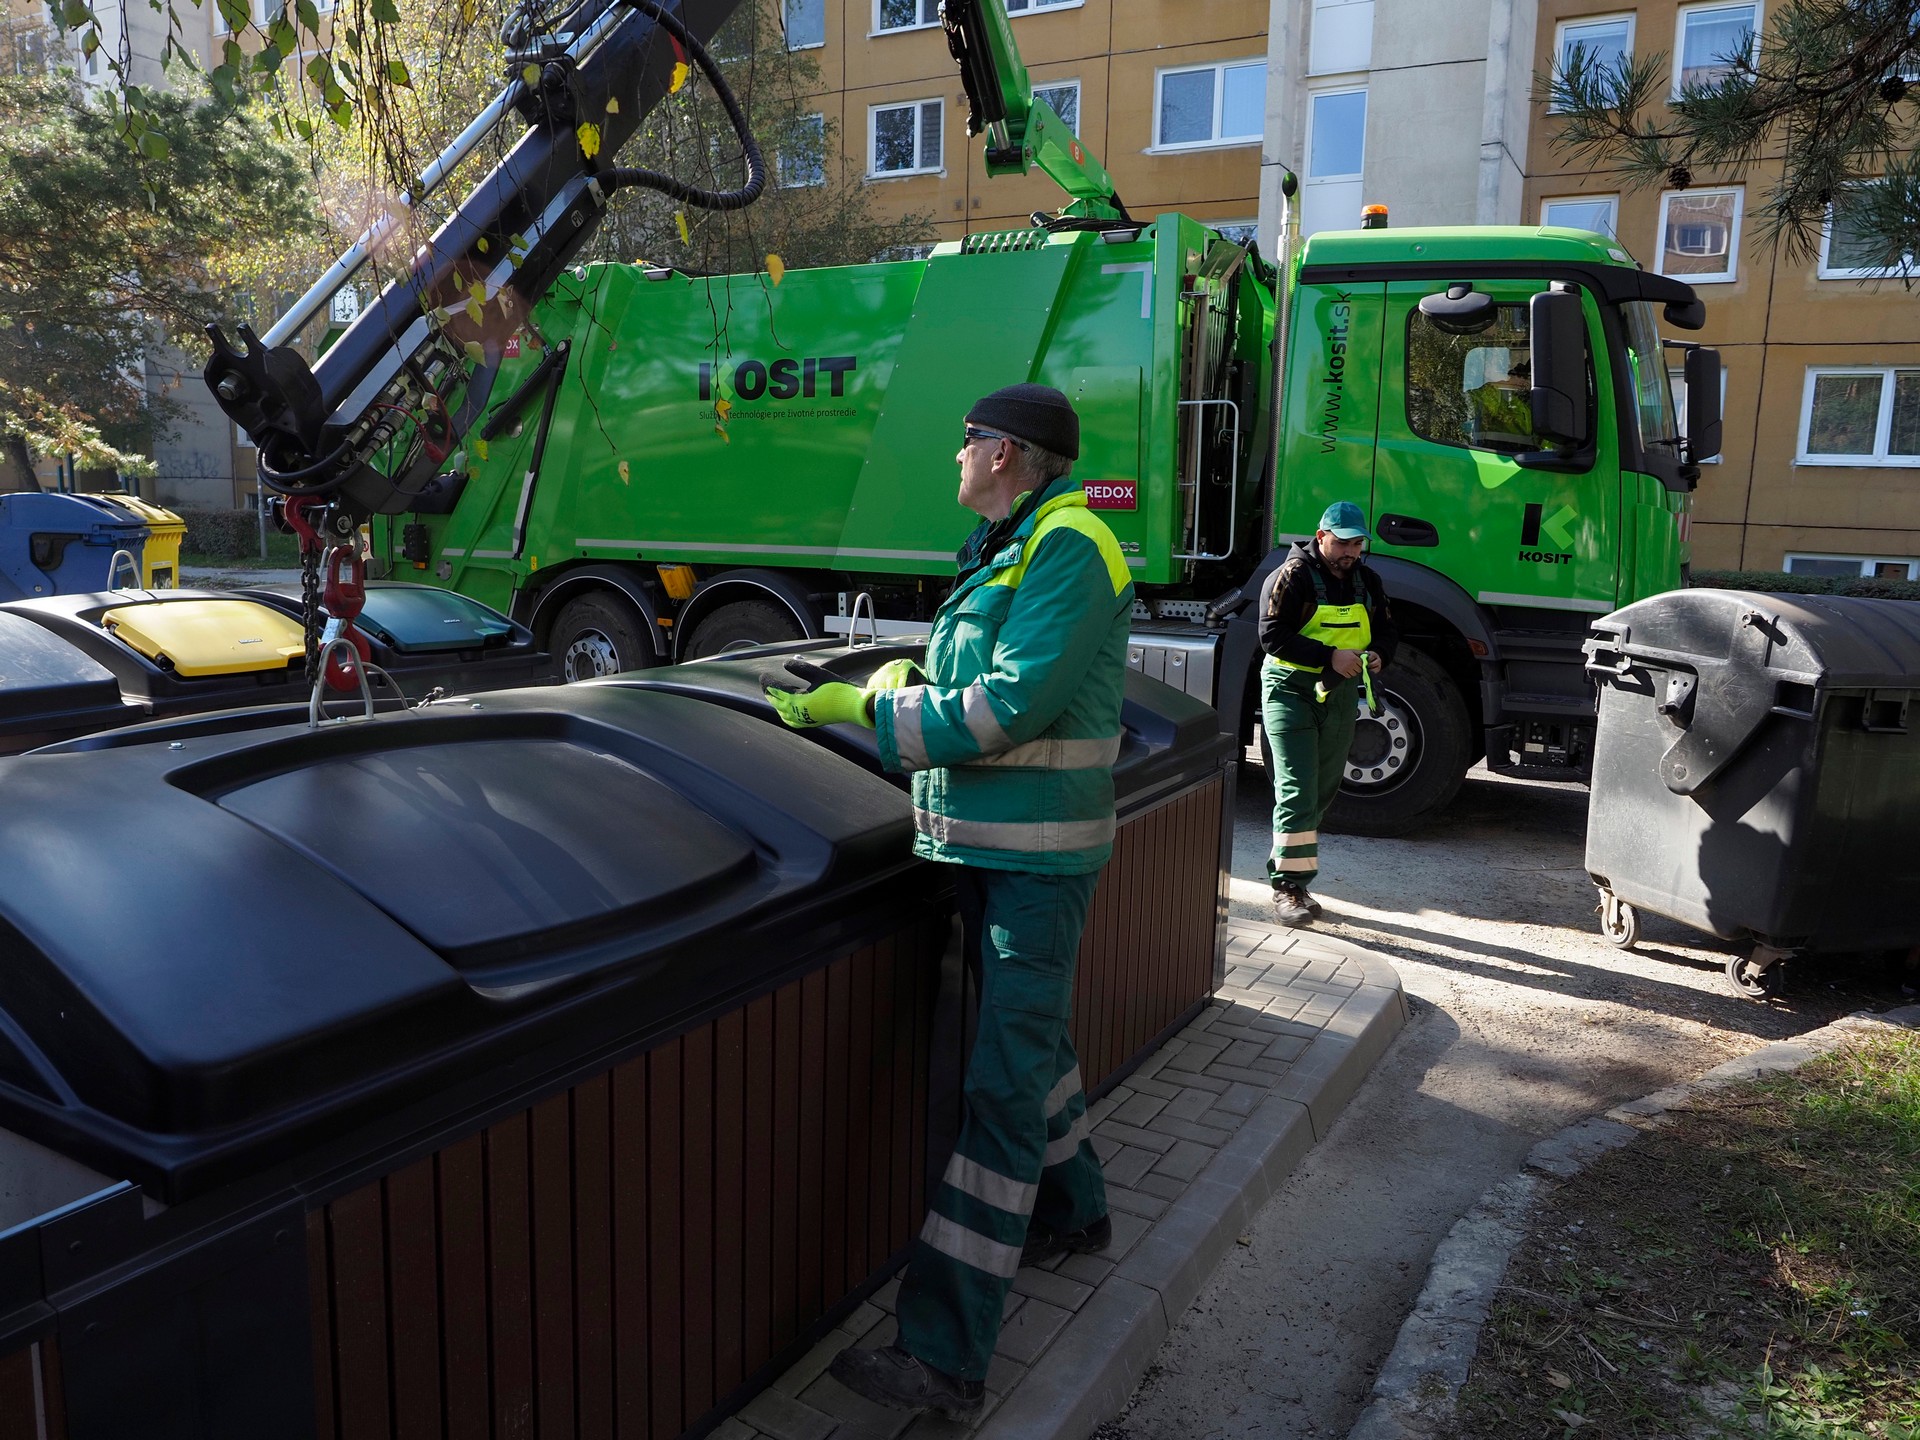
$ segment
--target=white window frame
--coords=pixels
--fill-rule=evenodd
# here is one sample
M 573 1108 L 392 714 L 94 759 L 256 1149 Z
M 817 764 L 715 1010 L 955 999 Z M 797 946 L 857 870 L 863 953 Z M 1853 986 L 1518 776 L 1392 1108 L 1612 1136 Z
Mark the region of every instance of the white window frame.
M 280 15 L 284 15 L 289 7 L 289 0 L 251 0 L 250 12 L 255 26 L 263 30 L 273 25 L 281 17 L 270 13 L 277 4 Z
M 1908 253 L 1900 265 L 1874 268 L 1837 267 L 1830 264 L 1829 256 L 1833 230 L 1833 207 L 1830 203 L 1824 215 L 1816 268 L 1817 278 L 1823 280 L 1854 280 L 1897 279 L 1912 274 L 1920 264 L 1920 258 Z
M 1677 425 L 1683 439 L 1685 439 L 1686 416 L 1684 366 L 1668 366 L 1669 389 L 1674 401 Z M 1720 373 L 1720 388 L 1721 412 L 1724 420 L 1726 396 L 1728 385 L 1728 372 L 1723 364 Z M 1722 453 L 1699 460 L 1698 464 L 1720 464 L 1724 455 L 1724 449 Z
M 1920 580 L 1920 560 L 1894 556 L 1864 556 L 1794 551 L 1783 553 L 1782 569 L 1787 573 L 1794 573 L 1791 568 L 1792 562 L 1799 560 L 1834 562 L 1855 562 L 1858 566 L 1857 574 L 1862 578 L 1899 578 L 1870 576 L 1868 567 L 1885 564 L 1906 565 L 1908 580 Z
M 1703 0 L 1703 2 L 1679 6 L 1676 15 L 1675 45 L 1673 51 L 1671 84 L 1669 100 L 1678 99 L 1682 91 L 1682 77 L 1685 64 L 1685 48 L 1687 17 L 1691 14 L 1712 10 L 1737 8 L 1742 5 L 1750 4 L 1753 11 L 1753 21 L 1751 57 L 1758 60 L 1764 27 L 1764 0 Z
M 1006 0 L 1006 9 L 1011 19 L 1023 15 L 1083 7 L 1086 0 Z
M 1033 81 L 1030 86 L 1036 98 L 1041 98 L 1042 92 L 1062 90 L 1070 88 L 1075 92 L 1075 118 L 1070 127 L 1071 132 L 1076 138 L 1079 136 L 1080 110 L 1079 102 L 1083 96 L 1081 81 L 1077 77 L 1072 79 L 1045 81 Z M 1060 108 L 1050 100 L 1046 102 L 1058 113 Z
M 920 99 L 869 104 L 868 126 L 867 171 L 866 177 L 869 181 L 895 179 L 921 175 L 944 175 L 946 155 L 944 131 L 944 100 L 938 96 Z M 910 108 L 916 112 L 914 131 L 916 161 L 919 156 L 924 121 L 920 113 L 927 106 L 934 106 L 940 110 L 942 131 L 941 162 L 932 166 L 917 165 L 913 168 L 881 171 L 877 167 L 877 117 L 881 111 Z
M 1888 454 L 1893 418 L 1894 388 L 1897 374 L 1920 372 L 1920 364 L 1901 365 L 1817 365 L 1807 366 L 1795 461 L 1796 466 L 1911 469 L 1920 467 L 1920 455 L 1896 456 Z M 1874 452 L 1870 455 L 1808 454 L 1808 446 L 1816 381 L 1824 375 L 1870 375 L 1876 373 L 1882 377 L 1882 393 L 1875 431 Z
M 1610 216 L 1610 237 L 1618 244 L 1619 216 L 1619 195 L 1615 193 L 1602 195 L 1584 195 L 1574 194 L 1541 197 L 1538 222 L 1543 226 L 1554 224 L 1547 217 L 1547 207 L 1557 204 L 1591 204 L 1606 202 Z
M 1627 11 L 1572 18 L 1559 23 L 1556 29 L 1553 63 L 1556 76 L 1563 71 L 1567 47 L 1566 32 L 1573 28 L 1583 28 L 1605 23 L 1624 21 L 1626 25 L 1626 41 L 1623 52 L 1630 57 L 1634 52 L 1636 25 L 1636 12 Z M 1547 113 L 1563 113 L 1564 107 L 1550 104 Z
M 786 48 L 790 53 L 805 50 L 825 48 L 827 24 L 826 7 L 827 0 L 817 0 L 822 12 L 822 40 L 795 45 L 791 42 L 790 37 Z M 781 16 L 783 32 L 786 31 L 788 18 L 787 7 L 791 0 L 782 0 Z
M 1739 263 L 1744 202 L 1744 185 L 1702 187 L 1681 191 L 1662 191 L 1658 215 L 1656 239 L 1656 272 L 1665 275 L 1669 275 L 1667 243 L 1669 203 L 1676 196 L 1702 196 L 1730 193 L 1735 197 L 1728 238 L 1728 270 L 1722 274 L 1688 272 L 1672 276 L 1690 285 L 1732 283 L 1739 279 Z
M 789 180 L 785 174 L 788 157 L 776 147 L 775 156 L 775 167 L 779 187 L 785 189 L 811 188 L 825 183 L 827 159 L 825 143 L 826 129 L 826 118 L 823 112 L 811 112 L 798 118 L 804 124 L 817 131 L 820 147 L 817 163 L 818 169 L 817 177 L 803 180 Z
M 1263 134 L 1258 132 L 1245 136 L 1223 138 L 1219 133 L 1225 106 L 1225 72 L 1230 69 L 1257 66 L 1265 72 L 1267 67 L 1266 56 L 1258 56 L 1209 63 L 1167 67 L 1156 71 L 1153 104 L 1153 143 L 1148 150 L 1149 154 L 1178 153 L 1199 150 L 1245 147 L 1262 143 Z M 1163 110 L 1164 83 L 1168 76 L 1214 71 L 1212 137 L 1197 141 L 1165 142 L 1160 138 Z
M 895 35 L 939 27 L 938 0 L 915 0 L 917 14 L 924 14 L 929 4 L 933 5 L 935 17 L 932 21 L 920 20 L 910 25 L 884 26 L 882 22 L 882 0 L 873 0 L 871 11 L 872 25 L 869 38 L 885 35 Z
M 1347 183 L 1363 179 L 1366 153 L 1364 123 L 1362 129 L 1361 170 L 1320 176 L 1312 168 L 1315 102 L 1321 99 L 1350 94 L 1368 95 L 1369 86 L 1357 85 L 1335 86 L 1311 90 L 1307 97 L 1307 125 L 1302 157 L 1301 183 L 1306 184 L 1331 183 Z

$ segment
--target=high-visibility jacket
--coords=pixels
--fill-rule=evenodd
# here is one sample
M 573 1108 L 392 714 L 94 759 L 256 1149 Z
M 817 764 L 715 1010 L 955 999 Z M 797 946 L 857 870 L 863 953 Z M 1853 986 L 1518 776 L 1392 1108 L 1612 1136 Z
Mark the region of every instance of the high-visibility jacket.
M 1096 871 L 1110 856 L 1114 825 L 1112 770 L 1121 745 L 1120 715 L 1133 590 L 1124 556 L 1107 526 L 1089 511 L 1079 483 L 1064 477 L 1046 488 L 1036 503 L 1017 501 L 1010 530 L 983 524 L 961 553 L 961 581 L 936 613 L 925 666 L 929 684 L 879 693 L 874 713 L 881 757 L 888 769 L 911 772 L 918 854 L 928 859 L 1010 870 L 1070 874 Z

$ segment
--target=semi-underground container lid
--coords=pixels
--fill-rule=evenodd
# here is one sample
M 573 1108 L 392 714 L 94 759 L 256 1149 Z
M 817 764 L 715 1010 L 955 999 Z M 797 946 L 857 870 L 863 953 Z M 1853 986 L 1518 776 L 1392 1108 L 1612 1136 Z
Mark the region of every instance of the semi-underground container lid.
M 185 677 L 199 677 L 285 669 L 289 661 L 305 656 L 303 628 L 289 617 L 256 602 L 235 598 L 166 600 L 152 597 L 103 611 L 98 621 L 109 634 L 147 658 Z
M 372 720 L 219 733 L 186 726 L 177 737 L 53 747 L 0 762 L 0 854 L 0 1124 L 172 1199 L 288 1156 L 424 1097 L 513 1075 L 529 1053 L 587 1055 L 660 1033 L 764 990 L 823 950 L 863 943 L 929 902 L 936 882 L 911 855 L 910 809 L 895 789 L 793 735 L 706 703 L 645 691 L 577 686 L 493 693 Z
M 122 705 L 118 684 L 110 671 L 58 636 L 18 616 L 0 613 L 0 721 L 49 720 L 91 710 L 112 710 Z
M 375 642 L 402 656 L 533 644 L 531 632 L 505 615 L 465 595 L 436 586 L 394 581 L 377 581 L 366 584 L 364 606 L 355 624 Z M 298 615 L 302 601 L 297 587 L 250 589 L 241 593 L 288 614 Z

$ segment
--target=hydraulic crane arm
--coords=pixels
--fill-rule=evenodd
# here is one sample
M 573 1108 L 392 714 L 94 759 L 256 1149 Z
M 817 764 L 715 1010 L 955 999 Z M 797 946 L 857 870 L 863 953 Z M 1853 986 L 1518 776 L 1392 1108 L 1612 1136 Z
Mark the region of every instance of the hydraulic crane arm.
M 987 134 L 985 162 L 988 175 L 1024 174 L 1036 167 L 1055 181 L 1070 198 L 1060 215 L 1067 221 L 1125 221 L 1129 218 L 1108 172 L 1046 101 L 1036 97 L 1013 35 L 1003 0 L 944 0 L 941 17 L 951 53 L 960 68 L 970 107 L 968 135 Z
M 559 17 L 542 17 L 543 34 L 524 21 L 509 25 L 510 77 L 505 89 L 422 178 L 421 192 L 402 199 L 413 206 L 516 111 L 526 120 L 524 135 L 338 341 L 312 366 L 288 343 L 320 306 L 400 228 L 393 215 L 372 227 L 262 340 L 241 325 L 238 349 L 210 325 L 213 353 L 204 375 L 222 409 L 256 442 L 262 481 L 283 495 L 330 508 L 328 523 L 336 540 L 369 514 L 405 512 L 486 407 L 507 341 L 597 228 L 613 189 L 639 183 L 705 209 L 736 209 L 754 200 L 764 183 L 764 166 L 741 111 L 703 48 L 739 0 L 584 0 Z M 690 60 L 708 73 L 745 145 L 748 179 L 740 191 L 708 193 L 653 172 L 615 168 L 612 158 L 676 84 L 675 67 Z M 406 453 L 396 466 L 389 453 L 405 442 Z

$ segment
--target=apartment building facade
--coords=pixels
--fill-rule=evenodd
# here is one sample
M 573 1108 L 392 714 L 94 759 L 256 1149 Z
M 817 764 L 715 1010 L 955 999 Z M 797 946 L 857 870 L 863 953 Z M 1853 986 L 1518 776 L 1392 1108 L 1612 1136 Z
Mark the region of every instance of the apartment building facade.
M 1105 164 L 1131 214 L 1146 217 L 1177 210 L 1250 236 L 1256 232 L 1266 97 L 1268 0 L 1007 0 L 1011 24 L 1034 85 Z M 873 204 L 881 213 L 931 213 L 939 240 L 1026 225 L 1031 212 L 1059 209 L 1060 190 L 1043 175 L 987 178 L 981 139 L 966 137 L 966 99 L 939 22 L 938 0 L 783 0 L 789 46 L 812 51 L 819 67 L 818 113 L 832 121 L 840 152 L 873 187 Z
M 1920 579 L 1920 299 L 1894 277 L 1865 263 L 1842 213 L 1826 225 L 1816 256 L 1800 258 L 1764 243 L 1748 219 L 1778 174 L 1777 157 L 1745 172 L 1695 175 L 1687 189 L 1629 189 L 1614 171 L 1581 165 L 1553 147 L 1554 117 L 1537 101 L 1524 190 L 1528 219 L 1611 232 L 1644 266 L 1688 280 L 1707 302 L 1708 324 L 1695 339 L 1720 349 L 1725 367 L 1725 439 L 1721 459 L 1704 467 L 1692 529 L 1696 566 Z M 1711 76 L 1724 57 L 1764 38 L 1766 0 L 1645 0 L 1629 7 L 1598 0 L 1543 0 L 1532 68 L 1543 73 L 1578 45 L 1599 57 L 1664 52 L 1675 76 Z

